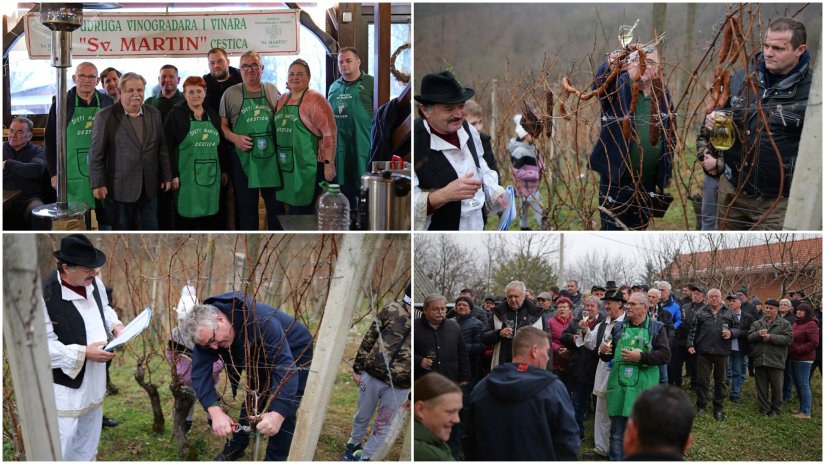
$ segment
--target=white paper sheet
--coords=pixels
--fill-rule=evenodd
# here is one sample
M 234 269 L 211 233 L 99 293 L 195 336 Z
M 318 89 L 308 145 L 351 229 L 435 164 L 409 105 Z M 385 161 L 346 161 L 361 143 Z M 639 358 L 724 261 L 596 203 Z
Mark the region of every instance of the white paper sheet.
M 104 347 L 104 350 L 111 352 L 115 349 L 123 345 L 141 333 L 149 324 L 152 312 L 151 308 L 148 307 L 127 325 L 118 337 L 114 339 Z

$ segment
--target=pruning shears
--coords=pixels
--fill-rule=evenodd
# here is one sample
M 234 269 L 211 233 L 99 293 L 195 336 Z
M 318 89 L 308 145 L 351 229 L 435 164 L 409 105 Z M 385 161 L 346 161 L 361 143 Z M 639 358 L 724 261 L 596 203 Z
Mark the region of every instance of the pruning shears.
M 248 425 L 242 425 L 238 423 L 234 423 L 231 423 L 232 427 L 232 433 L 236 433 L 241 432 L 249 433 L 253 432 L 252 426 Z

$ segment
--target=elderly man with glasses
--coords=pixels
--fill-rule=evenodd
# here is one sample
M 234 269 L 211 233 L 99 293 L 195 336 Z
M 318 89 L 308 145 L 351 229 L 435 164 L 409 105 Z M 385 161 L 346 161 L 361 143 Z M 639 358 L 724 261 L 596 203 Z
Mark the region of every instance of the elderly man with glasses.
M 82 202 L 92 209 L 96 209 L 97 220 L 101 223 L 105 221 L 101 203 L 95 202 L 90 181 L 88 155 L 92 142 L 92 130 L 95 117 L 100 110 L 114 104 L 114 98 L 96 89 L 100 80 L 96 66 L 89 61 L 78 64 L 72 77 L 75 86 L 66 93 L 66 119 L 65 136 L 66 140 L 67 198 L 69 202 Z M 52 188 L 57 189 L 57 126 L 56 101 L 52 102 L 45 128 L 45 137 L 46 157 Z
M 675 123 L 669 90 L 663 83 L 658 54 L 655 45 L 642 46 L 637 44 L 629 46 L 637 51 L 628 54 L 624 51 L 614 52 L 596 73 L 593 89 L 605 88 L 599 95 L 602 113 L 600 134 L 589 159 L 590 168 L 600 174 L 599 205 L 605 207 L 600 213 L 601 230 L 643 230 L 648 227 L 652 213 L 651 194 L 664 192 L 672 177 L 673 158 L 676 144 Z
M 414 341 L 413 351 L 414 359 L 414 378 L 417 379 L 432 372 L 438 373 L 457 383 L 462 386 L 467 385 L 471 382 L 472 378 L 467 347 L 462 336 L 460 326 L 455 320 L 446 318 L 446 298 L 438 294 L 431 294 L 424 299 L 423 317 L 416 319 L 413 327 Z M 452 453 L 457 460 L 460 455 L 460 447 L 461 431 L 459 427 L 453 427 L 448 443 Z
M 235 152 L 232 157 L 232 169 L 239 223 L 237 230 L 258 230 L 258 199 L 259 191 L 265 202 L 268 230 L 283 229 L 277 219 L 278 204 L 276 198 L 276 189 L 283 185 L 277 161 L 274 130 L 273 126 L 274 112 L 281 94 L 275 84 L 261 81 L 265 67 L 259 54 L 253 51 L 248 51 L 241 56 L 240 63 L 242 82 L 227 89 L 222 96 L 219 107 L 222 130 L 225 138 L 235 146 Z
M 668 364 L 671 354 L 664 324 L 649 317 L 648 311 L 649 301 L 645 293 L 632 293 L 627 303 L 627 314 L 625 319 L 612 327 L 612 340 L 602 342 L 598 349 L 600 357 L 605 362 L 612 361 L 607 388 L 607 407 L 611 422 L 610 431 L 610 460 L 624 460 L 623 441 L 624 434 L 634 401 L 641 392 L 658 384 L 660 379 L 660 365 Z
M 252 429 L 270 437 L 266 452 L 265 460 L 287 460 L 296 421 L 296 413 L 304 391 L 313 354 L 312 335 L 304 325 L 281 310 L 254 300 L 251 296 L 238 292 L 214 296 L 206 299 L 203 304 L 193 306 L 184 322 L 185 332 L 194 346 L 192 361 L 192 381 L 197 397 L 211 418 L 213 435 L 231 438 L 215 460 L 238 460 L 248 444 L 248 434 L 233 429 L 234 421 L 223 411 L 221 398 L 216 389 L 212 374 L 213 363 L 220 357 L 226 364 L 233 395 L 237 392 L 241 374 L 245 369 L 246 395 L 238 422 L 241 427 L 252 423 Z

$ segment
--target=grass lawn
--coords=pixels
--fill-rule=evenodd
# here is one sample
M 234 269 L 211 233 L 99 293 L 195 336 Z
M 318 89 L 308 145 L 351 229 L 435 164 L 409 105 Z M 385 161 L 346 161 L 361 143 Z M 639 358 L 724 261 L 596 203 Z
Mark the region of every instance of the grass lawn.
M 172 433 L 173 398 L 169 388 L 171 374 L 165 358 L 154 357 L 150 365 L 153 371 L 153 381 L 158 388 L 166 420 L 164 433 L 152 434 L 152 415 L 148 397 L 145 392 L 134 380 L 134 360 L 124 350 L 119 361 L 113 362 L 110 371 L 112 381 L 119 389 L 119 394 L 107 396 L 104 405 L 104 415 L 120 421 L 120 426 L 103 429 L 97 457 L 98 461 L 180 461 L 180 457 Z M 358 400 L 357 387 L 351 377 L 351 364 L 366 328 L 372 318 L 368 318 L 350 331 L 346 346 L 344 360 L 339 367 L 337 377 L 315 454 L 315 460 L 336 461 L 343 455 L 346 441 L 351 431 L 351 424 Z M 198 454 L 198 460 L 211 461 L 224 448 L 224 439 L 214 436 L 208 426 L 205 411 L 196 403 L 193 426 L 188 435 Z M 224 394 L 235 409 L 227 411 L 230 416 L 237 417 L 244 391 L 239 390 L 236 402 L 231 399 L 231 393 Z M 3 461 L 13 460 L 10 441 L 4 435 Z M 387 456 L 387 460 L 398 460 L 401 449 L 400 438 Z M 252 460 L 253 436 L 243 460 Z M 266 446 L 266 437 L 262 437 L 261 455 Z M 223 375 L 218 391 L 223 391 Z
M 693 444 L 686 454 L 687 461 L 807 461 L 822 462 L 822 376 L 818 369 L 812 381 L 812 420 L 799 420 L 792 416 L 798 409 L 798 401 L 795 397 L 785 405 L 780 416 L 773 418 L 760 417 L 758 410 L 754 378 L 748 377 L 743 385 L 739 405 L 725 400 L 725 419 L 722 423 L 714 420 L 710 403 L 706 413 L 695 418 L 693 426 Z M 580 448 L 583 453 L 593 449 L 593 415 L 592 410 L 585 423 L 585 437 Z M 688 389 L 689 378 L 682 387 L 695 407 L 695 394 Z

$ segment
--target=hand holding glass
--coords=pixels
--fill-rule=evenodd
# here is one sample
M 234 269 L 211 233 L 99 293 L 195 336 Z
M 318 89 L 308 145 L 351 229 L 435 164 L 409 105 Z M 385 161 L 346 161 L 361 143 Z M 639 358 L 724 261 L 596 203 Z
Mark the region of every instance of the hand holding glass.
M 714 148 L 720 151 L 724 151 L 730 149 L 734 143 L 735 133 L 732 112 L 728 110 L 717 110 L 712 113 L 713 119 L 713 124 L 711 128 L 710 141 Z

